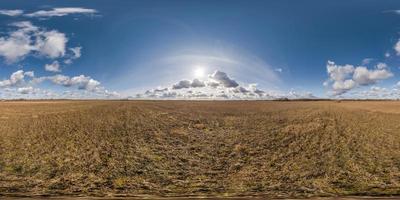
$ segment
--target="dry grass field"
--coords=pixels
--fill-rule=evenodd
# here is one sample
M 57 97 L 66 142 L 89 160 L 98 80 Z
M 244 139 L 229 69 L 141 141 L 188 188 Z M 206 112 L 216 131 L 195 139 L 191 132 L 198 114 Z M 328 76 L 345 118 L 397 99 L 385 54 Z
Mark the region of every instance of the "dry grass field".
M 272 197 L 298 197 L 344 195 L 400 195 L 400 101 L 310 101 L 306 102 L 296 101 L 281 102 L 261 101 L 105 101 L 47 101 L 22 102 L 0 102 L 0 196 L 17 195 L 148 195 L 171 196 L 210 195 L 221 196 L 260 195 Z

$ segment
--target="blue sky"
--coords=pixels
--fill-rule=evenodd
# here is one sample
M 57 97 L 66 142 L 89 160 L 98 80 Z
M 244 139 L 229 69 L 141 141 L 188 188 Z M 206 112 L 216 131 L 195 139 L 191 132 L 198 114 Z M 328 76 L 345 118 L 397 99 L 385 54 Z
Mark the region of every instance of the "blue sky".
M 128 1 L 124 0 L 104 1 L 28 1 L 5 0 L 0 2 L 1 13 L 0 20 L 0 97 L 5 98 L 203 98 L 249 99 L 286 97 L 293 98 L 313 97 L 334 98 L 397 98 L 400 94 L 398 90 L 399 72 L 399 57 L 395 48 L 399 39 L 400 15 L 400 1 L 384 1 L 372 0 L 322 1 L 311 0 L 297 1 L 254 1 L 182 1 Z M 197 81 L 203 83 L 196 86 Z

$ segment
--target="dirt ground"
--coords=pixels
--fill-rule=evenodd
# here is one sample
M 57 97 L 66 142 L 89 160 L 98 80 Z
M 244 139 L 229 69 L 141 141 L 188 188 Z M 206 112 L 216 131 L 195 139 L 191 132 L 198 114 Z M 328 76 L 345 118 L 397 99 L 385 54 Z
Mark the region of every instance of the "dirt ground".
M 56 196 L 74 195 L 103 197 L 148 195 L 161 197 L 216 196 L 220 197 L 257 196 L 273 198 L 299 198 L 325 196 L 362 195 L 400 195 L 400 101 L 166 101 L 18 101 L 13 102 L 0 102 L 0 197 L 45 195 Z

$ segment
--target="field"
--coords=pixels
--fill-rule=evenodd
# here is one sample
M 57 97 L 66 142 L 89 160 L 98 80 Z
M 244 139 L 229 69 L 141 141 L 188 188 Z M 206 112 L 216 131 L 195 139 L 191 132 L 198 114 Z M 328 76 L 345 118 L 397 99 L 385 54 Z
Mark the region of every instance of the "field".
M 356 195 L 400 195 L 400 102 L 396 101 L 281 101 L 85 101 L 21 101 L 17 102 L 0 102 L 0 196 L 33 195 L 133 196 L 138 195 L 171 196 L 238 196 L 296 197 Z

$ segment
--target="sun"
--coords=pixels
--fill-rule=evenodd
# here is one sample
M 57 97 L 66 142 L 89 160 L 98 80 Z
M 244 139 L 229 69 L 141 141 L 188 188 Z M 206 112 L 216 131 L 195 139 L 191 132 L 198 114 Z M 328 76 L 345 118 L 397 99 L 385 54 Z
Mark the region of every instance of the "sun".
M 194 75 L 196 78 L 200 78 L 204 77 L 205 73 L 205 71 L 203 67 L 197 67 L 194 71 Z

